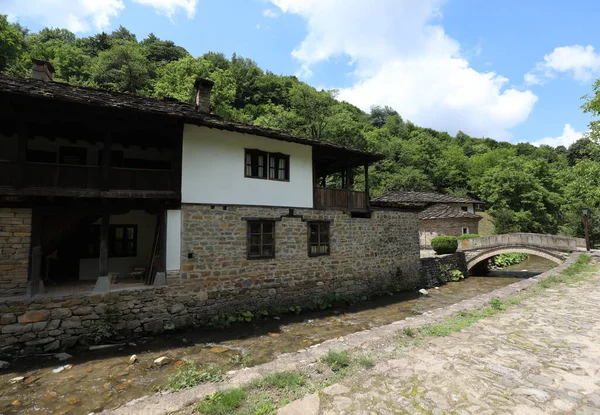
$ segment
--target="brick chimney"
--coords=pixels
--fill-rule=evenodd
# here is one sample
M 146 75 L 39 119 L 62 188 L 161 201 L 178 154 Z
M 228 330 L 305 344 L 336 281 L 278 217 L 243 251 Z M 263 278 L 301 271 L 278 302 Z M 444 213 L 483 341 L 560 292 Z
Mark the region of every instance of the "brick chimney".
M 210 80 L 198 77 L 194 84 L 195 96 L 198 113 L 210 114 L 211 111 L 210 106 L 210 102 L 211 92 L 214 82 Z
M 48 82 L 52 81 L 52 77 L 55 71 L 53 65 L 49 62 L 41 60 L 33 59 L 32 60 L 33 65 L 32 70 L 32 78 Z

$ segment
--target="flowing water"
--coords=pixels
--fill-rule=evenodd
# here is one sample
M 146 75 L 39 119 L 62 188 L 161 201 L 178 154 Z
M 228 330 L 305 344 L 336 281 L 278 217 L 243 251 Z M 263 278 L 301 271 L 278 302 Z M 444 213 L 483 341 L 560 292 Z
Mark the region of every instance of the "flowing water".
M 200 363 L 211 363 L 217 365 L 224 371 L 240 368 L 241 364 L 255 365 L 270 361 L 280 354 L 295 351 L 340 336 L 386 324 L 436 308 L 446 306 L 507 285 L 526 277 L 536 275 L 553 267 L 552 262 L 536 257 L 531 257 L 523 263 L 494 272 L 484 277 L 473 277 L 429 290 L 429 296 L 407 293 L 379 297 L 353 306 L 266 319 L 218 330 L 198 329 L 169 334 L 122 348 L 106 351 L 78 353 L 72 360 L 60 363 L 52 357 L 16 360 L 9 371 L 0 372 L 0 414 L 86 414 L 116 407 L 141 396 L 151 393 L 165 384 L 181 364 L 183 359 Z M 173 362 L 158 368 L 151 363 L 160 356 L 168 356 Z M 72 367 L 55 374 L 52 370 L 69 363 Z M 26 377 L 22 383 L 10 384 L 9 380 L 19 376 Z M 133 353 L 138 356 L 138 363 L 129 365 L 129 358 Z M 250 357 L 250 363 L 239 358 L 243 353 Z

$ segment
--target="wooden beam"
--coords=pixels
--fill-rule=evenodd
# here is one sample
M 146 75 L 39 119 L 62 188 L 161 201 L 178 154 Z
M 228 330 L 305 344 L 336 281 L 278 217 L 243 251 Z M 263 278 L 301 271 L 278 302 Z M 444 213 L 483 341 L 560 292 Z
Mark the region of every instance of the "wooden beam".
M 364 165 L 364 169 L 365 191 L 366 205 L 367 209 L 370 209 L 370 197 L 369 176 L 368 171 L 369 167 L 369 163 L 366 162 Z
M 18 125 L 18 131 L 17 136 L 18 140 L 17 159 L 17 172 L 15 180 L 15 187 L 18 189 L 22 189 L 25 185 L 25 173 L 27 153 L 28 141 L 29 136 L 28 127 L 26 123 L 21 120 Z
M 157 272 L 161 272 L 166 273 L 166 256 L 167 234 L 167 212 L 163 203 L 161 206 L 158 214 L 159 216 L 159 230 L 160 232 L 159 236 L 158 251 Z
M 41 267 L 43 256 L 43 251 L 41 246 L 42 226 L 43 217 L 40 211 L 34 208 L 32 212 L 31 241 L 30 262 L 29 267 L 30 277 L 29 275 L 30 287 L 30 293 L 32 297 L 40 292 Z
M 110 213 L 106 205 L 102 215 L 101 221 L 100 238 L 100 244 L 99 267 L 99 277 L 108 276 L 108 247 L 109 231 Z
M 102 156 L 103 154 L 102 167 L 102 190 L 110 190 L 110 151 L 112 143 L 112 135 L 110 131 L 106 131 L 103 138 L 103 149 Z
M 183 135 L 184 126 L 183 121 L 178 130 L 178 134 L 175 138 L 175 147 L 173 160 L 172 164 L 172 168 L 174 172 L 174 186 L 173 188 L 177 193 L 180 199 L 182 190 L 181 188 L 182 172 Z

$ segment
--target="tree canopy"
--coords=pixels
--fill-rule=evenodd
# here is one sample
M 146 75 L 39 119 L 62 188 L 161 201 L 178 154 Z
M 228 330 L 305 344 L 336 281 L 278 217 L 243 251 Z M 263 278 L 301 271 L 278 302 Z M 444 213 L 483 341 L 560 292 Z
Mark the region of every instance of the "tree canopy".
M 13 76 L 30 76 L 32 58 L 48 60 L 55 66 L 55 81 L 159 98 L 172 98 L 193 103 L 193 85 L 196 77 L 201 76 L 214 81 L 211 105 L 214 113 L 227 119 L 276 129 L 319 140 L 326 140 L 382 154 L 388 157 L 370 168 L 370 190 L 375 196 L 391 190 L 429 190 L 469 196 L 484 200 L 499 232 L 522 231 L 582 235 L 581 208 L 585 205 L 597 212 L 600 207 L 600 189 L 596 183 L 600 170 L 600 121 L 592 121 L 590 134 L 574 143 L 569 148 L 500 142 L 488 137 L 475 138 L 460 130 L 454 137 L 446 132 L 416 126 L 389 106 L 374 106 L 367 112 L 339 99 L 335 90 L 318 90 L 292 76 L 278 75 L 261 68 L 253 60 L 234 54 L 230 58 L 213 50 L 196 57 L 170 40 L 162 40 L 152 33 L 141 41 L 125 27 L 87 37 L 78 37 L 66 29 L 46 28 L 34 33 L 0 15 L 0 72 Z M 600 80 L 595 83 L 582 108 L 592 116 L 600 116 Z M 600 221 L 592 219 L 592 236 L 600 239 Z M 358 177 L 355 186 L 362 186 Z

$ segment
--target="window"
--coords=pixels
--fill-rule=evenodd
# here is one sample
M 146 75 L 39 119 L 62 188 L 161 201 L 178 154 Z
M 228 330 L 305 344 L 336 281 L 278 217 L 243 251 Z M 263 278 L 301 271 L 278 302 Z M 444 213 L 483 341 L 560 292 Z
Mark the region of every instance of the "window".
M 330 224 L 327 222 L 308 222 L 308 228 L 309 256 L 313 256 L 330 255 Z
M 137 257 L 137 225 L 110 225 L 109 244 L 109 257 Z
M 87 165 L 87 152 L 86 148 L 70 146 L 60 146 L 59 151 L 59 164 L 76 165 Z
M 289 181 L 290 172 L 289 165 L 290 156 L 279 153 L 269 153 L 257 150 L 245 149 L 245 177 L 285 181 Z
M 248 221 L 248 246 L 247 255 L 248 259 L 256 259 L 275 258 L 275 222 L 271 220 L 256 220 L 254 221 Z
M 463 236 L 465 234 L 469 234 L 469 229 L 468 227 L 464 227 L 462 228 L 462 232 Z
M 266 167 L 267 163 L 268 153 L 256 150 L 246 150 L 245 155 L 245 177 L 260 178 L 267 178 L 267 171 Z
M 462 211 L 466 211 L 464 212 L 468 211 L 468 207 L 466 206 L 461 206 Z
M 276 180 L 280 180 L 284 181 L 289 180 L 289 156 L 278 153 L 269 153 L 269 179 Z

